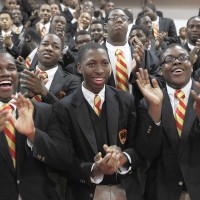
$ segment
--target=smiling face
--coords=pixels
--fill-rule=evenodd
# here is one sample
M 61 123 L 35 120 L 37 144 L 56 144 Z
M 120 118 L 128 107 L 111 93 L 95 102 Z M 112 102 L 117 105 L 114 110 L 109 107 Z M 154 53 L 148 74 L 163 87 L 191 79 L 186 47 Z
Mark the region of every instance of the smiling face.
M 90 14 L 91 13 L 86 12 L 82 12 L 79 17 L 78 20 L 78 22 L 79 26 L 83 28 L 83 29 L 87 29 L 90 25 L 92 18 Z
M 51 15 L 51 9 L 50 5 L 46 4 L 45 4 L 41 5 L 41 6 L 39 10 L 39 14 L 38 14 L 40 18 L 40 19 L 44 21 L 44 24 L 48 23 L 50 21 Z
M 84 55 L 84 59 L 82 59 L 81 63 L 79 63 L 78 67 L 84 78 L 84 87 L 95 94 L 98 94 L 103 88 L 110 74 L 111 67 L 109 61 L 108 56 L 105 50 L 103 49 L 90 49 L 86 51 Z
M 4 102 L 8 102 L 11 98 L 11 95 L 16 93 L 18 86 L 18 75 L 17 70 L 14 59 L 13 58 L 9 53 L 0 53 L 0 101 Z
M 161 70 L 164 78 L 169 86 L 175 89 L 180 89 L 184 87 L 189 81 L 191 77 L 192 71 L 192 65 L 190 61 L 189 60 L 183 61 L 182 62 L 177 59 L 180 56 L 188 56 L 188 52 L 180 46 L 178 45 L 174 45 L 176 46 L 169 47 L 164 53 L 161 59 L 162 61 L 166 60 L 166 57 L 171 56 L 175 57 L 176 58 L 174 62 L 167 63 L 163 63 L 161 67 L 162 67 Z
M 46 70 L 55 67 L 57 64 L 59 59 L 61 59 L 62 55 L 62 44 L 61 40 L 57 35 L 53 34 L 48 34 L 46 35 L 45 35 L 40 44 L 38 50 L 38 55 L 39 67 L 43 67 L 44 68 L 40 70 Z

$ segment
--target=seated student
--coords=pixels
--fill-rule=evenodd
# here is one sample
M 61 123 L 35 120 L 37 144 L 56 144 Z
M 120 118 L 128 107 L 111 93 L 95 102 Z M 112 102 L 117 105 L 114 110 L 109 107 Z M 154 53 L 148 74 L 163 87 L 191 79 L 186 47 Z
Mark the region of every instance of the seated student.
M 41 103 L 32 105 L 29 99 L 24 98 L 20 93 L 16 95 L 18 88 L 18 74 L 14 59 L 7 51 L 0 51 L 0 186 L 1 200 L 17 200 L 21 199 L 26 200 L 58 200 L 58 197 L 55 191 L 55 184 L 49 179 L 46 165 L 50 166 L 59 170 L 64 170 L 72 160 L 72 150 L 68 136 L 62 133 L 55 114 L 50 105 Z
M 142 193 L 137 176 L 136 169 L 141 163 L 140 156 L 137 152 L 135 144 L 137 133 L 136 111 L 133 96 L 128 93 L 106 85 L 107 78 L 110 76 L 111 68 L 108 55 L 106 51 L 100 44 L 93 42 L 89 42 L 80 48 L 78 54 L 78 70 L 82 73 L 84 80 L 81 87 L 74 93 L 63 99 L 54 105 L 61 124 L 62 130 L 71 135 L 74 151 L 75 152 L 72 163 L 66 171 L 66 175 L 68 179 L 67 186 L 66 199 L 83 200 L 96 199 L 109 200 L 112 194 L 114 199 L 121 200 L 142 199 Z M 150 126 L 154 126 L 153 118 L 154 112 L 150 117 L 145 113 L 145 121 L 138 131 L 143 131 Z M 156 128 L 151 130 L 155 132 Z

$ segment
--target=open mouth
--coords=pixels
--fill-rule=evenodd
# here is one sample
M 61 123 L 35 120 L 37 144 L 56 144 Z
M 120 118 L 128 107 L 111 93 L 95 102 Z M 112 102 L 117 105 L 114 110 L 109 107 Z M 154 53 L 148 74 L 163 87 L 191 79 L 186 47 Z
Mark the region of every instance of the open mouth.
M 180 75 L 185 71 L 183 69 L 179 68 L 175 69 L 171 72 L 176 75 Z
M 0 81 L 0 88 L 5 90 L 10 89 L 12 85 L 11 81 Z

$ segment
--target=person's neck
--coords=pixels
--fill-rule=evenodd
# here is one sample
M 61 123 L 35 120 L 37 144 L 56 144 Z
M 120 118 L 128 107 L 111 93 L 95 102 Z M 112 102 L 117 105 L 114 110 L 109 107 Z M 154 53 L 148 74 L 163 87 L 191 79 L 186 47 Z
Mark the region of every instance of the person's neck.
M 38 63 L 38 68 L 42 71 L 46 71 L 56 67 L 57 65 L 46 67 L 40 63 Z
M 5 29 L 3 30 L 6 34 L 7 33 L 11 31 L 13 30 L 11 28 L 6 30 Z
M 114 46 L 124 46 L 127 42 L 126 37 L 124 40 L 124 38 L 120 40 L 118 38 L 118 41 L 114 40 L 113 40 L 110 38 L 108 38 L 107 41 L 108 42 Z

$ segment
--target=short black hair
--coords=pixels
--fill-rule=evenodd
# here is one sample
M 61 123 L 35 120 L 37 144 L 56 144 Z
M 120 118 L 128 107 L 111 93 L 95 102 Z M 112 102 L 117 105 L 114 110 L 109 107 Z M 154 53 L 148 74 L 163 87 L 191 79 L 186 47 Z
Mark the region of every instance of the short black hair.
M 196 18 L 200 19 L 200 16 L 193 16 L 189 18 L 186 25 L 188 27 L 189 22 L 194 19 Z
M 130 35 L 132 31 L 136 29 L 142 30 L 147 37 L 151 36 L 150 35 L 150 31 L 143 25 L 133 25 L 130 31 Z
M 135 23 L 135 25 L 141 25 L 141 19 L 147 16 L 143 15 L 140 15 L 140 16 L 136 18 Z
M 125 9 L 124 10 L 125 14 L 129 17 L 129 20 L 132 24 L 133 22 L 133 15 L 127 8 Z
M 77 41 L 77 37 L 80 35 L 90 35 L 91 37 L 91 33 L 89 31 L 83 30 L 81 30 L 77 32 L 75 36 L 75 44 Z
M 78 58 L 77 58 L 79 63 L 81 63 L 84 58 L 85 53 L 90 50 L 93 49 L 91 50 L 96 49 L 102 49 L 107 53 L 106 49 L 101 45 L 98 43 L 91 41 L 92 42 L 88 42 L 88 43 L 81 46 L 78 52 Z
M 34 28 L 30 27 L 26 29 L 23 35 L 25 39 L 26 38 L 29 36 L 31 36 L 31 39 L 32 37 L 34 41 L 38 44 L 40 44 L 41 40 L 41 37 L 37 30 Z
M 3 14 L 8 14 L 10 17 L 12 21 L 13 19 L 11 12 L 10 12 L 6 10 L 2 10 L 0 13 L 0 15 Z
M 164 49 L 160 56 L 160 65 L 162 63 L 164 59 L 164 55 L 167 50 L 171 48 L 174 48 L 176 46 L 181 47 L 184 51 L 185 49 L 185 51 L 189 56 L 189 53 L 187 49 L 185 47 L 178 43 L 173 43 L 169 45 L 168 45 L 165 50 Z
M 91 25 L 96 24 L 101 24 L 104 28 L 104 21 L 101 19 L 96 19 L 92 20 L 92 21 L 90 26 L 91 28 Z
M 155 13 L 156 11 L 156 6 L 152 3 L 148 3 L 144 5 L 143 8 L 147 7 L 154 11 Z
M 119 8 L 115 8 L 111 10 L 110 10 L 108 14 L 106 16 L 104 20 L 106 24 L 108 21 L 108 17 L 109 19 L 110 13 L 114 10 L 120 10 L 124 12 L 127 17 L 128 17 L 123 9 Z

